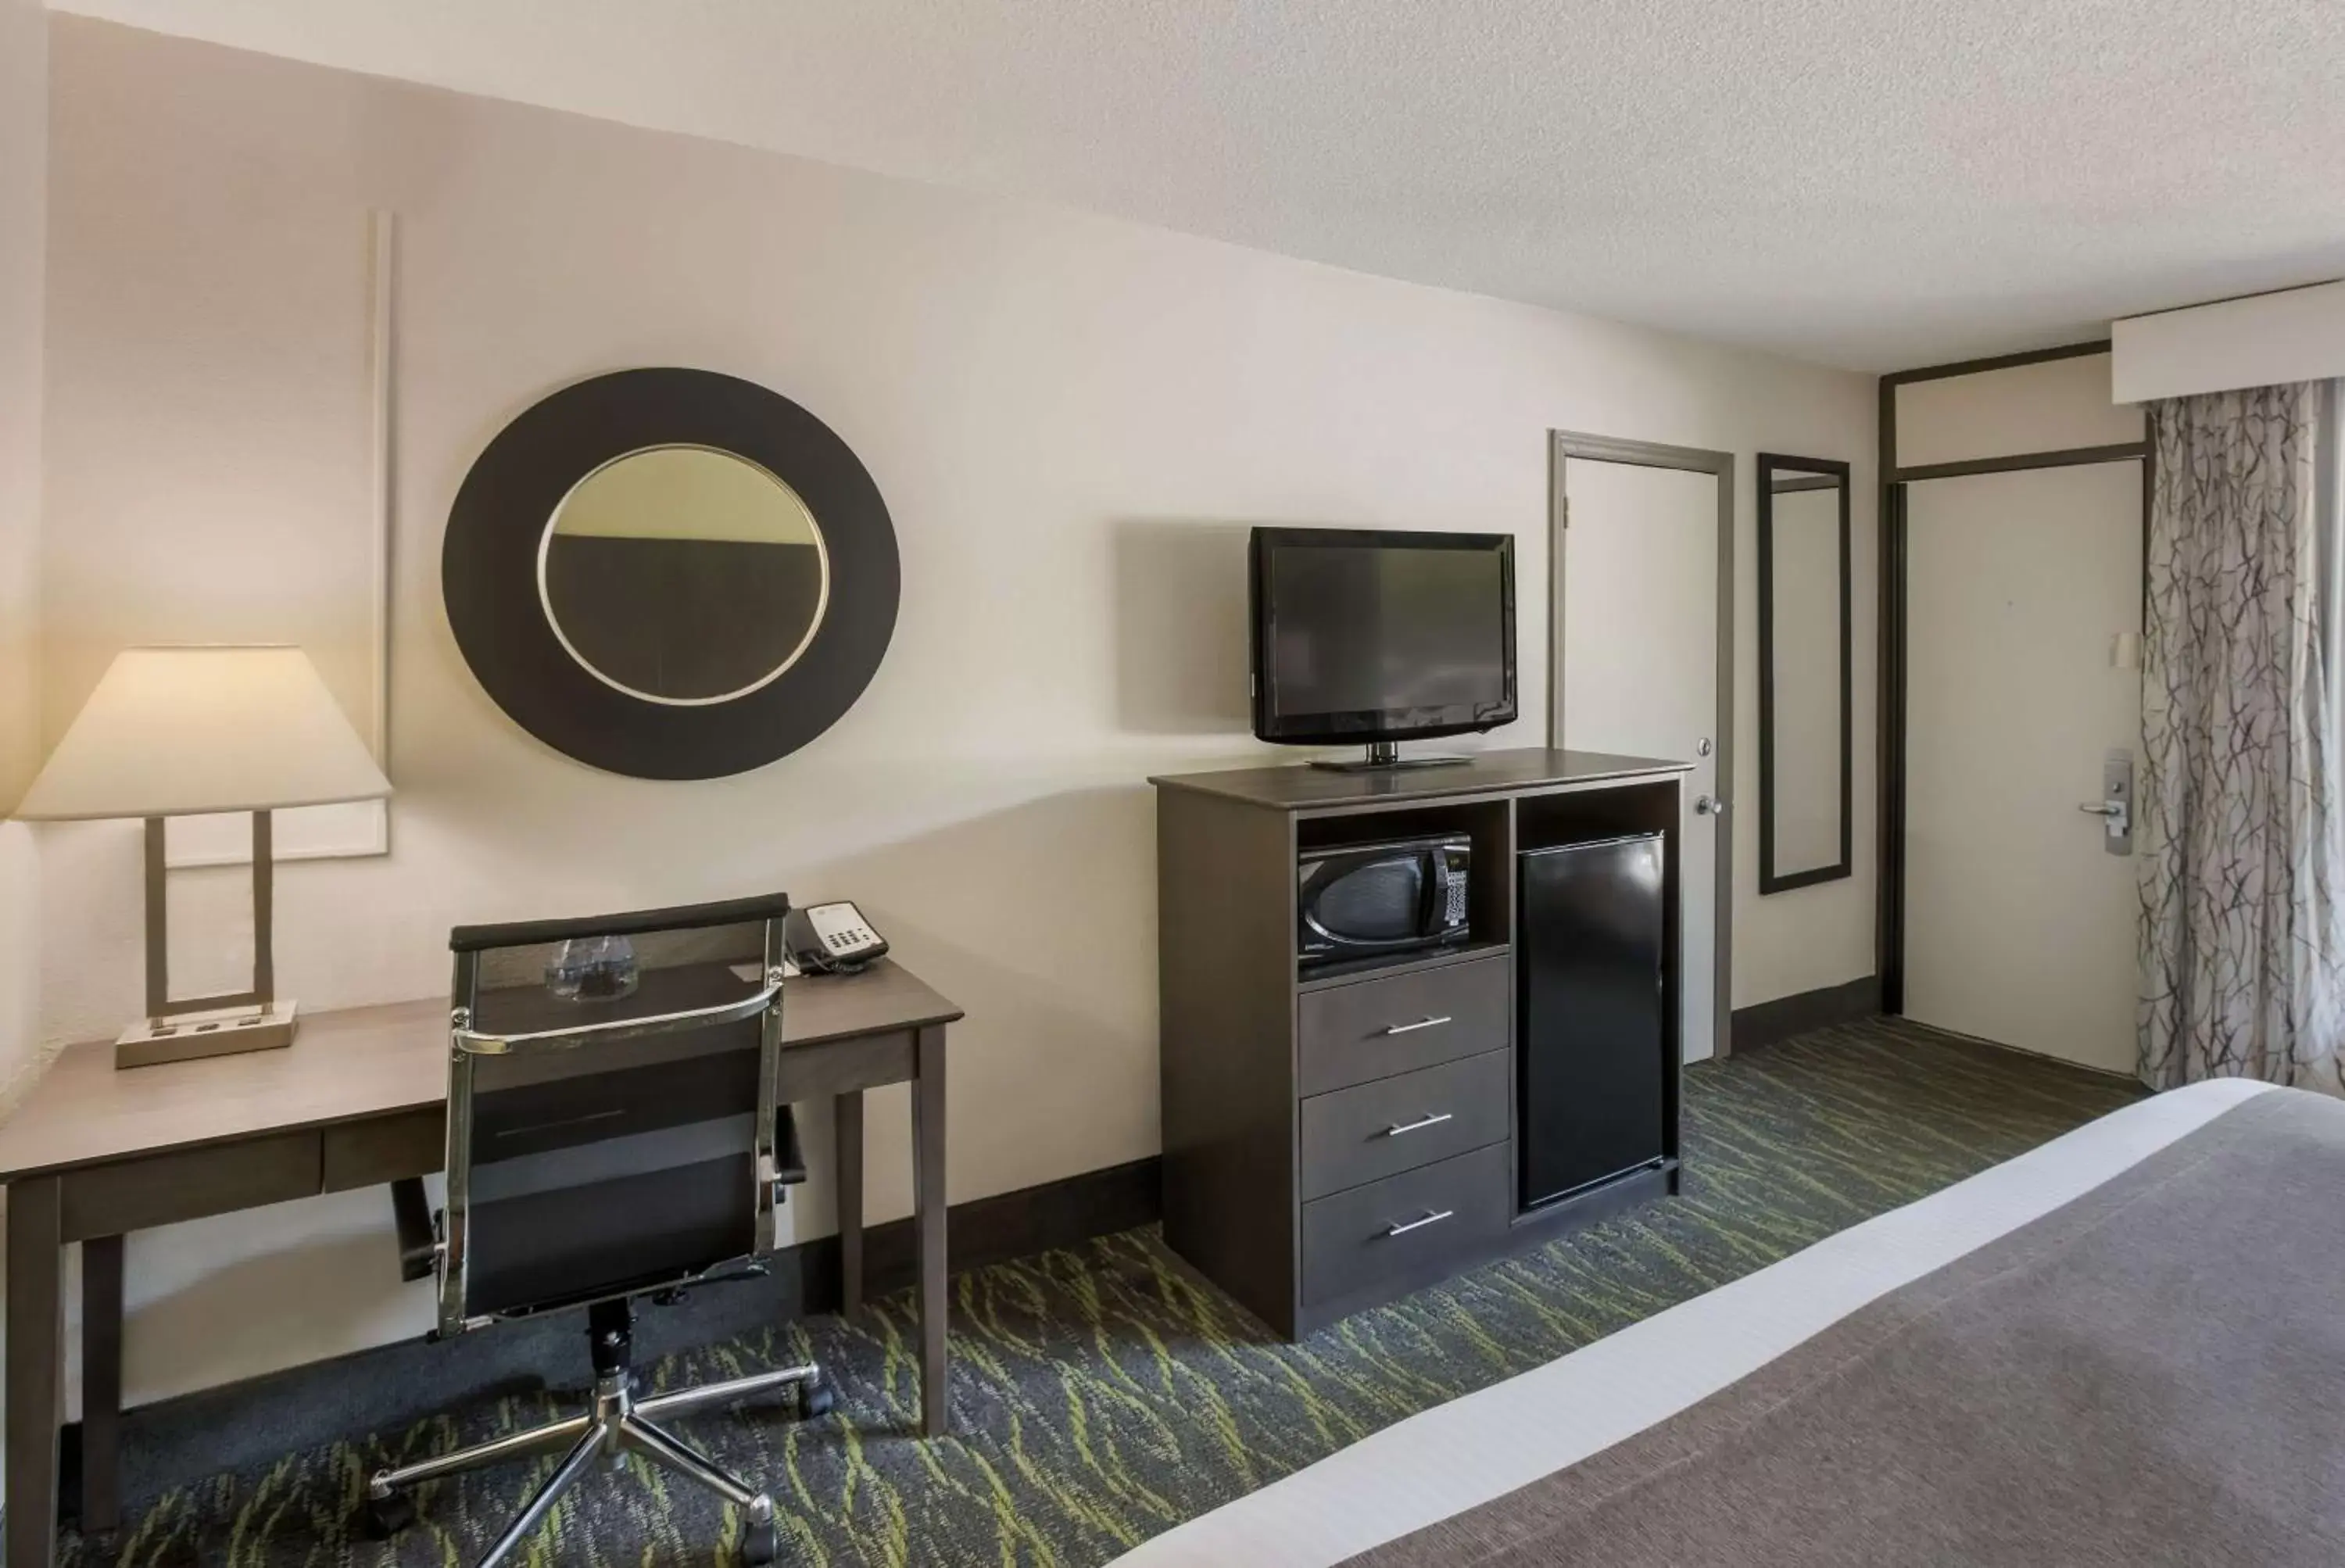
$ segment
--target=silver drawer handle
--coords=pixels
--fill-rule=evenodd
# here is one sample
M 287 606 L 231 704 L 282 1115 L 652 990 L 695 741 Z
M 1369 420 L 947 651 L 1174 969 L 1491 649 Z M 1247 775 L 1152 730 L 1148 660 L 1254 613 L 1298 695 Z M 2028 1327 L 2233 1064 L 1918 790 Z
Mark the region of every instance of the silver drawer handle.
M 1451 1016 L 1427 1016 L 1415 1023 L 1389 1025 L 1382 1033 L 1387 1035 L 1397 1035 L 1453 1023 Z
M 1430 1211 L 1414 1220 L 1388 1225 L 1383 1235 L 1387 1238 L 1396 1237 L 1453 1217 L 1455 1211 L 1444 1210 L 1436 1212 Z
M 1383 1135 L 1392 1137 L 1436 1125 L 1453 1119 L 1454 1114 L 1448 1113 L 1426 1114 L 1415 1121 L 1390 1125 L 1385 1130 Z

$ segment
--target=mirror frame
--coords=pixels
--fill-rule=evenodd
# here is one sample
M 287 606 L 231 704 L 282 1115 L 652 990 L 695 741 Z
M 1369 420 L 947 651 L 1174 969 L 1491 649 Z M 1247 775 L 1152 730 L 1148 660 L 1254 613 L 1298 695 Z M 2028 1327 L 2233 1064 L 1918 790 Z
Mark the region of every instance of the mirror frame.
M 1849 463 L 1761 452 L 1757 454 L 1757 585 L 1760 799 L 1758 830 L 1761 897 L 1853 876 L 1853 595 L 1851 507 L 1852 475 Z M 1836 862 L 1782 874 L 1776 870 L 1775 816 L 1774 551 L 1773 500 L 1778 473 L 1833 476 L 1838 482 L 1839 628 L 1839 855 Z
M 874 480 L 846 443 L 807 409 L 758 384 L 715 372 L 684 368 L 644 368 L 595 376 L 558 390 L 524 411 L 492 439 L 467 474 L 452 504 L 442 545 L 442 587 L 451 627 L 462 656 L 493 702 L 526 732 L 573 759 L 618 775 L 663 779 L 716 779 L 761 767 L 805 746 L 842 717 L 871 682 L 891 639 L 900 596 L 900 564 L 892 520 Z M 828 553 L 829 589 L 825 615 L 798 659 L 768 682 L 721 701 L 685 705 L 639 698 L 587 668 L 568 651 L 541 602 L 537 572 L 540 544 L 557 508 L 585 476 L 627 453 L 657 446 L 696 446 L 731 454 L 761 467 L 795 490 L 813 514 Z

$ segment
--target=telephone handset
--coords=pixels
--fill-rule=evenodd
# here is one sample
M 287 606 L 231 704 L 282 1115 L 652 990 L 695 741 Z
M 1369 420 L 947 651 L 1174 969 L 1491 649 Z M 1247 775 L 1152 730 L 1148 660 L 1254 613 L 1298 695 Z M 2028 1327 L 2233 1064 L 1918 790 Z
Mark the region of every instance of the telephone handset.
M 803 973 L 854 973 L 888 952 L 888 945 L 851 901 L 844 901 L 791 910 L 785 922 L 784 943 L 789 957 Z

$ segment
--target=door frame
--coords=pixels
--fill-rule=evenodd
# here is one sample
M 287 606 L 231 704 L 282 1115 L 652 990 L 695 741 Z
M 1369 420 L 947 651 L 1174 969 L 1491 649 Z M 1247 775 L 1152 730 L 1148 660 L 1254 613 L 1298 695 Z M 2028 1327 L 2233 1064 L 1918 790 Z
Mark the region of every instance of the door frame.
M 2103 339 L 1884 374 L 1878 382 L 1878 514 L 1877 835 L 1876 962 L 1881 1013 L 1901 1016 L 1904 1011 L 1905 822 L 1906 819 L 1908 486 L 1914 483 L 1969 475 L 2127 462 L 2142 463 L 2143 592 L 2147 595 L 2147 545 L 2155 477 L 2154 453 L 2147 428 L 2139 442 L 1899 467 L 1896 462 L 1896 392 L 1904 384 L 1966 376 L 2110 352 L 2112 341 Z
M 1735 706 L 1735 550 L 1736 459 L 1731 453 L 1552 429 L 1549 433 L 1548 679 L 1548 745 L 1561 749 L 1564 732 L 1564 616 L 1568 517 L 1565 469 L 1574 460 L 1712 474 L 1717 494 L 1717 716 L 1714 738 L 1717 800 L 1727 809 L 1717 812 L 1713 959 L 1713 1055 L 1721 1058 L 1730 1054 L 1732 1014 L 1731 961 L 1734 896 L 1733 820 Z

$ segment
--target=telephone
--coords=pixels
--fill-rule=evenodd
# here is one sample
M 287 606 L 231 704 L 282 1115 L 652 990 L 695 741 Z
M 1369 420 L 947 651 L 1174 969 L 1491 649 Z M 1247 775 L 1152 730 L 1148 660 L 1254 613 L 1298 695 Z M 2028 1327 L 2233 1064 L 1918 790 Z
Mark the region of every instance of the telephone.
M 785 922 L 784 942 L 788 956 L 803 973 L 854 973 L 888 952 L 888 945 L 851 901 L 845 901 L 790 910 Z

